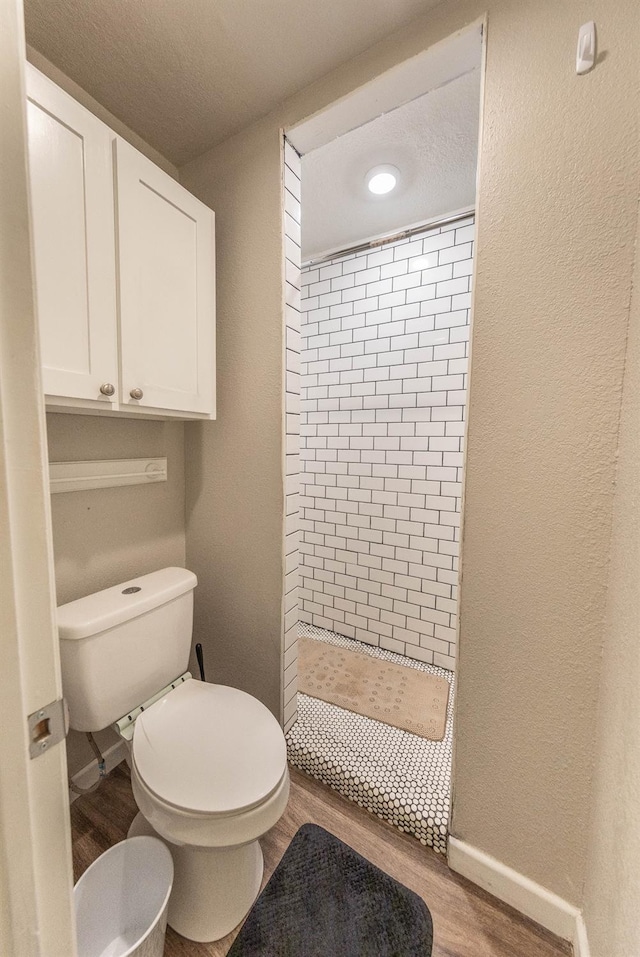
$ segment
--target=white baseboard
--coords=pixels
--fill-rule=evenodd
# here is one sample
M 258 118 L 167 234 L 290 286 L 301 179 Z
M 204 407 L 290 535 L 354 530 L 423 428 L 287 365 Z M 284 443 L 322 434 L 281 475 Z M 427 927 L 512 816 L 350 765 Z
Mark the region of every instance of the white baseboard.
M 109 747 L 103 754 L 107 771 L 109 772 L 120 763 L 127 758 L 128 752 L 124 740 L 119 740 Z M 81 788 L 90 788 L 98 779 L 99 775 L 97 761 L 94 760 L 71 777 L 75 785 Z M 73 803 L 80 795 L 69 788 L 69 793 L 70 803 Z
M 589 957 L 586 929 L 580 910 L 555 894 L 487 854 L 460 840 L 450 836 L 448 844 L 448 862 L 451 869 L 462 875 L 558 936 L 573 943 L 575 957 Z
M 582 914 L 580 914 L 577 920 L 573 941 L 574 953 L 574 957 L 590 957 L 590 949 L 588 939 L 586 926 Z

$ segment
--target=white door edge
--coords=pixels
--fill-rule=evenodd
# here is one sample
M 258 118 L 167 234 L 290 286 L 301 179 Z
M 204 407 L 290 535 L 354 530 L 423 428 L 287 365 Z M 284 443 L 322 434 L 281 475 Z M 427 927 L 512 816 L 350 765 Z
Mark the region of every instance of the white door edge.
M 4 648 L 0 673 L 0 767 L 0 953 L 5 957 L 76 957 L 72 902 L 71 845 L 64 742 L 45 748 L 41 756 L 30 759 L 27 715 L 61 696 L 59 653 L 55 622 L 55 599 L 44 415 L 33 292 L 26 153 L 25 50 L 22 0 L 12 0 L 0 5 L 0 80 L 3 132 L 0 141 L 0 226 L 0 455 L 0 631 Z

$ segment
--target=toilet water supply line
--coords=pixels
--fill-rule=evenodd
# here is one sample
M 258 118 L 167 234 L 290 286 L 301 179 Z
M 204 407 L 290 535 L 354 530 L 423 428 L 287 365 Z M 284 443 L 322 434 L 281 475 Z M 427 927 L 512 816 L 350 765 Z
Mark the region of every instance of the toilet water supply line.
M 76 793 L 80 795 L 90 793 L 94 791 L 99 787 L 103 780 L 109 773 L 106 769 L 106 764 L 103 756 L 91 732 L 86 732 L 87 739 L 93 751 L 98 763 L 98 767 L 99 775 L 98 779 L 94 784 L 87 788 L 82 788 L 77 785 L 69 777 L 69 788 Z

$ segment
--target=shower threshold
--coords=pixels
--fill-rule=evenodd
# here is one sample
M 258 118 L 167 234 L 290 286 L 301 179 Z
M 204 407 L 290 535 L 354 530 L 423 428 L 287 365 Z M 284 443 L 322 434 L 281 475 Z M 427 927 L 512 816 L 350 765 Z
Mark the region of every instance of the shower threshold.
M 300 623 L 300 634 L 444 677 L 451 684 L 445 734 L 443 741 L 432 741 L 351 712 L 304 694 L 298 693 L 298 718 L 287 734 L 288 757 L 291 764 L 328 785 L 349 799 L 440 853 L 446 853 L 447 831 L 450 803 L 454 674 L 442 668 L 430 665 L 350 639 L 327 630 Z

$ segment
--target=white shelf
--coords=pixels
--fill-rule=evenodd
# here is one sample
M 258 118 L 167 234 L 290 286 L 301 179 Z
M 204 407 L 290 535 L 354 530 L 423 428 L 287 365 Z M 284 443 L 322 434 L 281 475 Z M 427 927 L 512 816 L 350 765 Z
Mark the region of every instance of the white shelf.
M 137 459 L 50 463 L 50 490 L 52 494 L 56 493 L 162 482 L 167 481 L 167 457 Z

